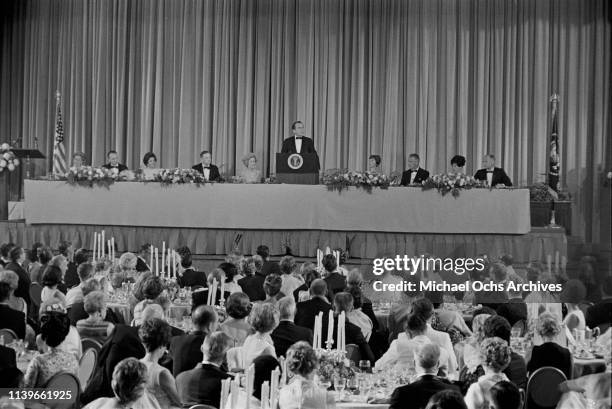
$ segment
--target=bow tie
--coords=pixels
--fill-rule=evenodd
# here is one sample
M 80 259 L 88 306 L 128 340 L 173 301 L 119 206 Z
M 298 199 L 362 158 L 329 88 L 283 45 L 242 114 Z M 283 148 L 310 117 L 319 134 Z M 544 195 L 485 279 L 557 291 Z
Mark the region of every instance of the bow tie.
M 495 173 L 491 170 L 488 170 L 487 173 Z
M 210 166 L 205 166 L 202 168 L 206 169 L 210 169 Z
M 295 137 L 295 139 L 303 139 L 303 137 L 299 136 L 300 137 Z

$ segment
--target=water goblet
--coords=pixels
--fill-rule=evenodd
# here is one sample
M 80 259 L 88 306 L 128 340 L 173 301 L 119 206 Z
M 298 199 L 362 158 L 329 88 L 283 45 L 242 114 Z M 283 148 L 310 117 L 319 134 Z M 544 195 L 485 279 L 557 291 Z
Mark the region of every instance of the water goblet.
M 345 388 L 346 384 L 346 380 L 341 376 L 338 376 L 338 375 L 333 377 L 333 382 L 334 390 L 339 393 L 338 394 L 338 400 L 341 401 L 343 396 L 343 392 Z

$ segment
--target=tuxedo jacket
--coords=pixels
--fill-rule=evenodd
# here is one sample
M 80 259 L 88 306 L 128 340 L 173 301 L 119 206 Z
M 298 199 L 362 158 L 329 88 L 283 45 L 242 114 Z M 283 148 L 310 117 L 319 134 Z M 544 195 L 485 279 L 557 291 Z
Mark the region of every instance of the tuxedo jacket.
M 141 272 L 145 271 L 149 271 L 150 268 L 147 263 L 142 257 L 138 256 L 137 258 L 136 271 Z
M 274 330 L 271 334 L 271 337 L 273 341 L 277 357 L 286 356 L 286 353 L 290 346 L 299 341 L 305 341 L 312 345 L 313 331 L 310 329 L 296 325 L 290 321 L 280 321 L 279 325 Z
M 221 181 L 221 178 L 218 167 L 212 164 L 208 167 L 210 168 L 209 181 Z M 192 167 L 192 168 L 202 174 L 204 174 L 203 167 L 201 163 L 199 163 L 193 166 Z
M 296 143 L 296 137 L 292 136 L 284 140 L 282 144 L 281 153 L 297 153 Z M 302 142 L 301 149 L 299 153 L 312 153 L 317 154 L 315 148 L 314 143 L 312 139 L 307 137 L 302 137 Z M 317 170 L 321 169 L 318 156 L 318 154 L 316 158 L 317 166 Z
M 238 284 L 241 288 L 244 293 L 248 295 L 251 302 L 262 301 L 266 299 L 266 295 L 263 289 L 263 285 L 265 281 L 265 277 L 259 273 L 257 273 L 250 276 L 246 276 L 239 280 L 238 279 Z
M 506 303 L 501 304 L 497 309 L 497 313 L 498 315 L 507 319 L 511 326 L 514 326 L 518 321 L 523 320 L 527 323 L 527 306 L 522 298 L 512 298 Z
M 221 386 L 221 380 L 232 377 L 220 368 L 213 365 L 200 363 L 195 368 L 181 373 L 176 379 L 177 391 L 182 402 L 188 405 L 200 404 L 209 405 L 217 408 L 220 406 Z
M 493 171 L 492 183 L 491 184 L 493 187 L 499 184 L 502 184 L 506 186 L 512 186 L 512 183 L 510 179 L 502 168 L 495 167 Z M 487 169 L 479 169 L 474 176 L 475 180 L 485 181 L 486 183 L 487 177 Z
M 325 318 L 328 314 L 328 312 L 332 309 L 331 305 L 320 298 L 317 297 L 310 300 L 298 303 L 297 303 L 295 320 L 294 321 L 296 325 L 314 330 L 314 323 L 316 315 L 322 311 Z
M 13 368 L 17 367 L 16 360 L 16 354 L 14 349 L 0 345 L 0 369 L 9 368 Z
M 270 274 L 276 274 L 280 276 L 282 274 L 278 262 L 271 261 L 267 260 L 269 261 L 264 261 L 260 274 L 265 277 L 266 276 Z
M 585 315 L 586 323 L 591 329 L 595 327 L 603 324 L 612 323 L 612 298 L 605 298 L 600 301 L 594 305 L 589 307 L 588 308 Z
M 7 305 L 4 304 L 0 304 L 0 315 L 1 319 L 0 323 L 0 327 L 14 331 L 19 339 L 24 339 L 26 330 L 26 319 L 25 315 L 22 311 L 18 311 L 13 309 Z
M 67 314 L 69 319 L 70 319 L 71 325 L 76 326 L 76 323 L 80 320 L 88 318 L 88 314 L 84 311 L 84 302 L 80 301 L 72 304 L 67 310 Z M 110 322 L 114 324 L 126 324 L 123 319 L 123 317 L 114 312 L 111 308 L 107 308 L 106 313 L 104 320 Z
M 440 391 L 447 390 L 454 390 L 460 393 L 460 388 L 446 379 L 429 374 L 421 376 L 415 381 L 407 385 L 402 386 L 395 389 L 391 397 L 389 409 L 402 409 L 407 408 L 421 409 L 426 407 L 432 395 Z
M 336 272 L 333 272 L 324 279 L 327 284 L 328 292 L 327 296 L 329 301 L 333 303 L 334 296 L 339 292 L 343 292 L 346 287 L 346 279 L 343 275 Z
M 178 277 L 177 282 L 180 287 L 188 287 L 199 286 L 206 287 L 207 285 L 206 276 L 204 272 L 200 272 L 190 267 L 190 268 L 186 269 L 180 277 Z
M 128 167 L 120 163 L 116 166 L 116 167 L 120 173 L 126 170 L 128 170 Z M 102 167 L 109 170 L 114 167 L 108 163 L 102 166 Z
M 416 175 L 414 179 L 413 184 L 420 184 L 424 181 L 429 178 L 429 173 L 426 169 L 418 168 Z M 409 186 L 411 177 L 414 171 L 409 169 L 402 173 L 401 186 Z
M 73 262 L 69 262 L 68 265 L 67 270 L 64 276 L 64 282 L 67 288 L 71 288 L 79 284 L 80 280 L 77 273 L 77 265 Z
M 19 264 L 14 262 L 10 262 L 4 267 L 6 270 L 10 270 L 16 273 L 18 277 L 18 286 L 14 293 L 14 296 L 23 298 L 27 304 L 29 311 L 31 302 L 30 293 L 31 279 L 28 273 Z
M 194 369 L 199 362 L 202 362 L 203 356 L 201 349 L 202 344 L 205 338 L 205 334 L 201 331 L 198 330 L 191 333 L 179 336 L 173 337 L 170 342 L 169 353 L 172 358 L 172 371 L 175 378 L 181 373 L 188 370 Z

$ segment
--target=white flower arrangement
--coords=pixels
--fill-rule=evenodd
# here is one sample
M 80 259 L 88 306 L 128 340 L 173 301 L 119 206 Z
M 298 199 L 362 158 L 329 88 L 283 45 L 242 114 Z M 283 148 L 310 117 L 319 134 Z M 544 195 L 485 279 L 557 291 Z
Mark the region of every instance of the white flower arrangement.
M 0 173 L 6 169 L 10 172 L 14 171 L 20 163 L 19 160 L 12 151 L 12 149 L 8 143 L 4 143 L 0 145 Z

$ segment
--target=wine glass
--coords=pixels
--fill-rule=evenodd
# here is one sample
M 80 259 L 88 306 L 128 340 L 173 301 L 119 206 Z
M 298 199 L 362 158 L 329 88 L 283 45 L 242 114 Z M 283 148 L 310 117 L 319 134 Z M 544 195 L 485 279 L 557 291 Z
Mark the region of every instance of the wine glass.
M 345 388 L 346 384 L 346 380 L 341 376 L 334 376 L 333 379 L 334 390 L 338 392 L 338 400 L 342 400 L 343 392 Z
M 360 370 L 364 373 L 370 373 L 370 371 L 371 365 L 369 360 L 360 360 L 359 362 L 359 366 Z
M 359 377 L 357 376 L 353 376 L 347 380 L 346 388 L 350 391 L 353 396 L 359 389 Z

